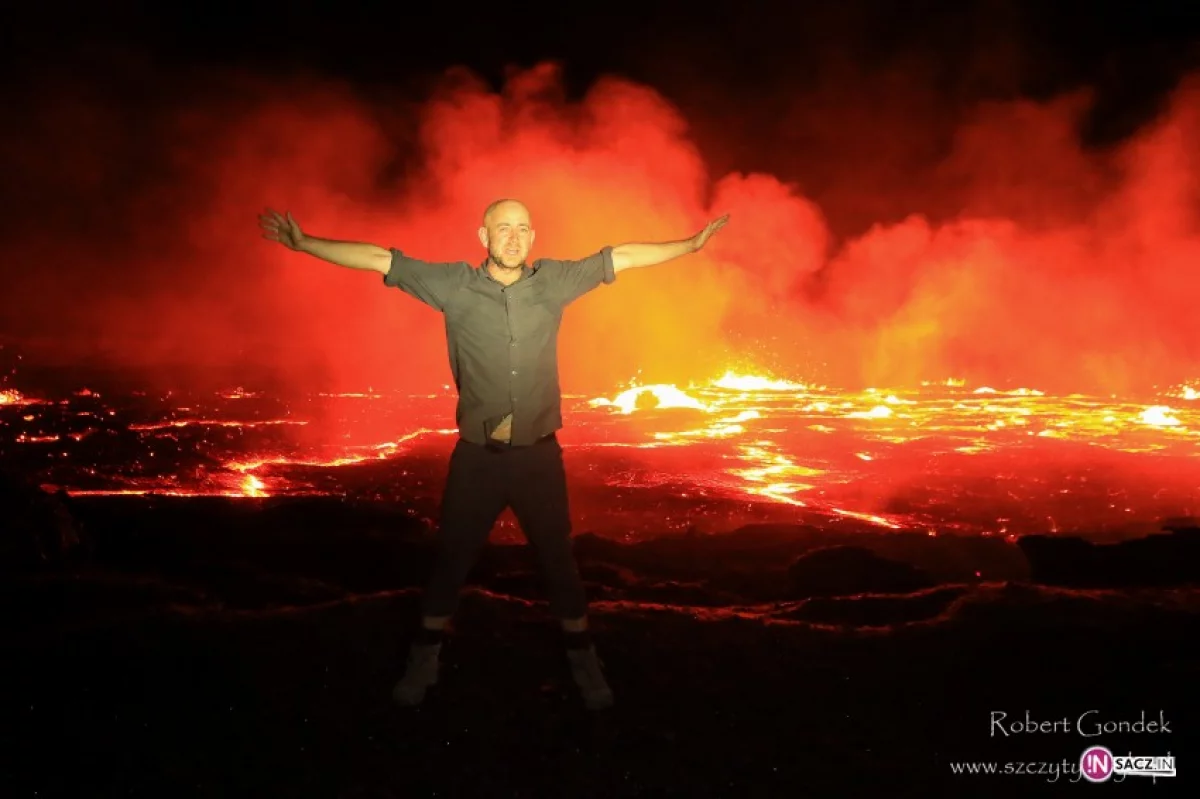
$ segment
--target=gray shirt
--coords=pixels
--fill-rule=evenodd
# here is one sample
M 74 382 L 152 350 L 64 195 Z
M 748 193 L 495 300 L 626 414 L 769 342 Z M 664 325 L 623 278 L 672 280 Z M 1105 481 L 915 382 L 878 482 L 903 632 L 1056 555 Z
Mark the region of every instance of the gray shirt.
M 561 403 L 557 358 L 557 337 L 564 307 L 591 290 L 615 280 L 611 246 L 577 262 L 541 259 L 523 268 L 521 277 L 507 287 L 492 277 L 484 264 L 476 268 L 467 262 L 429 263 L 414 259 L 393 248 L 391 268 L 384 278 L 384 285 L 398 288 L 444 314 L 451 372 L 459 395 L 455 419 L 462 439 L 484 445 L 503 420 L 511 414 L 511 443 L 515 446 L 530 444 L 562 428 Z

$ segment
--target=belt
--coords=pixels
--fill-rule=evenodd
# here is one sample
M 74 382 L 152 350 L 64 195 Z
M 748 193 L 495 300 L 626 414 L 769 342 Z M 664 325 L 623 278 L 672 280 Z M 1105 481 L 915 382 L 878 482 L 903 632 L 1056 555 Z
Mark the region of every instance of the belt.
M 484 444 L 484 448 L 491 452 L 501 453 L 517 449 L 522 449 L 531 446 L 536 446 L 552 442 L 557 440 L 556 433 L 551 433 L 536 440 L 528 445 L 514 445 L 509 442 L 502 442 L 491 440 Z

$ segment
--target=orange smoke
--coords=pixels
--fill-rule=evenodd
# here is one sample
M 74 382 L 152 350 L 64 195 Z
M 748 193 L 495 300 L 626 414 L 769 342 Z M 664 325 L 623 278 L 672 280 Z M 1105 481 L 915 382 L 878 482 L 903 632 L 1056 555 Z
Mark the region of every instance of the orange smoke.
M 140 183 L 118 243 L 75 250 L 46 231 L 21 237 L 0 312 L 17 321 L 17 332 L 44 338 L 60 354 L 130 363 L 253 366 L 297 387 L 439 391 L 449 378 L 440 318 L 373 276 L 327 266 L 259 239 L 255 216 L 265 205 L 288 210 L 315 236 L 369 240 L 431 260 L 482 258 L 475 232 L 483 206 L 498 196 L 517 196 L 530 204 L 538 234 L 534 256 L 581 257 L 607 244 L 688 236 L 715 214 L 730 212 L 733 219 L 704 254 L 626 275 L 579 301 L 568 313 L 560 348 L 564 387 L 569 393 L 602 394 L 636 376 L 640 384 L 679 384 L 762 367 L 788 379 L 846 386 L 909 384 L 951 378 L 1061 390 L 1125 392 L 1194 378 L 1200 323 L 1191 311 L 1200 292 L 1197 208 L 1200 142 L 1200 83 L 1183 82 L 1160 119 L 1105 153 L 1082 148 L 1077 131 L 1089 97 L 978 106 L 957 128 L 948 151 L 932 169 L 907 176 L 931 201 L 848 237 L 834 234 L 828 211 L 791 179 L 763 174 L 711 174 L 682 114 L 652 88 L 616 79 L 600 80 L 580 102 L 566 101 L 558 69 L 547 64 L 513 76 L 499 94 L 457 71 L 426 101 L 373 104 L 334 84 L 238 82 L 237 89 L 157 117 L 147 135 L 172 144 L 161 170 Z M 81 118 L 98 131 L 92 156 L 75 152 L 68 172 L 83 176 L 97 197 L 113 189 L 108 147 L 132 126 L 80 101 L 35 119 Z M 856 165 L 846 162 L 840 194 L 853 190 Z M 816 123 L 817 114 L 795 114 L 796 124 Z

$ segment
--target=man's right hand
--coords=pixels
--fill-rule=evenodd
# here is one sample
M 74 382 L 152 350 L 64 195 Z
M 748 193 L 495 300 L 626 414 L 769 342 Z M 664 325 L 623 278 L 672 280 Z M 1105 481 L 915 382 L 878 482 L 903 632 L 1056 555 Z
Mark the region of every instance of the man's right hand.
M 265 214 L 260 215 L 260 224 L 264 231 L 264 238 L 278 242 L 293 250 L 299 250 L 305 238 L 298 224 L 288 211 L 284 216 L 273 210 L 268 209 Z
M 280 243 L 292 250 L 299 251 L 336 265 L 356 269 L 374 271 L 385 275 L 389 273 L 393 258 L 391 250 L 369 243 L 331 240 L 315 236 L 306 236 L 290 213 L 283 215 L 269 209 L 260 218 L 264 238 Z

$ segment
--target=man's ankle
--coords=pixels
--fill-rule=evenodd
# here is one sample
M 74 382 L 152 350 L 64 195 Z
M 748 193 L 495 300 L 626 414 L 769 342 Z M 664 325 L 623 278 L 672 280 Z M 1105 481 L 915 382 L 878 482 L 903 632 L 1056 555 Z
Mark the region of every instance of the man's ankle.
M 414 637 L 414 644 L 427 646 L 436 645 L 442 643 L 445 635 L 446 619 L 442 618 L 435 618 L 425 617 L 419 626 Z

